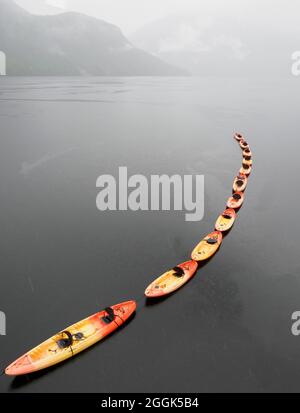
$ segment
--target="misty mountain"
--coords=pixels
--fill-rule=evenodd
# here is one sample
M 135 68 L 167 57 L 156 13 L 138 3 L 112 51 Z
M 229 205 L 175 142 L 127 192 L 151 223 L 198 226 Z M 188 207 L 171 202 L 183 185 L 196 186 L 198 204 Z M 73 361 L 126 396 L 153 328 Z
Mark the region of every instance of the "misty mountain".
M 48 16 L 39 16 L 30 14 L 19 6 L 12 0 L 0 0 L 0 49 L 7 54 L 7 75 L 54 75 L 58 76 L 71 75 L 107 75 L 111 76 L 152 75 L 185 75 L 184 71 L 164 62 L 158 58 L 133 46 L 124 36 L 118 27 L 100 20 L 77 13 L 71 12 Z
M 48 15 L 58 14 L 64 12 L 62 11 L 65 11 L 58 7 L 55 7 L 51 5 L 45 0 L 15 0 L 15 4 L 16 3 L 23 8 L 29 11 L 33 14 Z
M 298 24 L 292 25 L 286 16 L 281 18 L 281 24 L 275 24 L 271 16 L 258 16 L 254 19 L 247 19 L 247 13 L 240 13 L 238 18 L 228 15 L 215 13 L 207 16 L 173 15 L 160 19 L 143 27 L 131 36 L 131 40 L 138 46 L 173 65 L 189 70 L 193 75 L 234 76 L 252 76 L 259 77 L 288 75 L 291 70 L 291 54 L 300 48 L 300 28 Z M 286 26 L 290 30 L 283 30 Z

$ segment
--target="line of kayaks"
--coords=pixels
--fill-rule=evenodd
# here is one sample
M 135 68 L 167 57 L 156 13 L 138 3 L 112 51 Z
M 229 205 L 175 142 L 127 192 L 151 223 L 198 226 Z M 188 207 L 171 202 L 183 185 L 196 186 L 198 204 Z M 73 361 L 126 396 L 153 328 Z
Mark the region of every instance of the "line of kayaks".
M 245 197 L 244 192 L 247 186 L 249 176 L 252 170 L 252 153 L 249 145 L 241 134 L 236 133 L 234 137 L 238 142 L 243 152 L 243 158 L 242 167 L 233 182 L 232 194 L 227 201 L 227 208 L 218 218 L 215 224 L 215 231 L 207 235 L 193 250 L 191 256 L 192 260 L 178 265 L 172 269 L 166 272 L 149 285 L 144 294 L 149 298 L 161 297 L 169 294 L 177 290 L 190 280 L 196 273 L 200 262 L 210 259 L 218 250 L 222 243 L 223 239 L 223 234 L 228 232 L 232 227 L 236 219 L 238 210 L 240 209 L 244 202 Z
M 47 368 L 70 358 L 100 341 L 116 330 L 128 320 L 136 310 L 136 302 L 132 300 L 109 307 L 61 331 L 28 352 L 9 365 L 5 370 L 6 375 L 15 376 L 32 373 Z M 223 234 L 231 229 L 236 219 L 238 210 L 244 202 L 244 192 L 248 183 L 248 178 L 252 170 L 252 153 L 248 144 L 241 134 L 235 134 L 234 136 L 243 151 L 243 162 L 242 167 L 235 179 L 233 185 L 233 193 L 227 201 L 227 208 L 218 218 L 215 224 L 215 231 L 204 237 L 191 253 L 191 260 L 178 265 L 166 272 L 149 285 L 144 292 L 149 299 L 165 296 L 172 293 L 180 288 L 190 280 L 196 273 L 200 263 L 209 259 L 217 252 L 223 240 Z

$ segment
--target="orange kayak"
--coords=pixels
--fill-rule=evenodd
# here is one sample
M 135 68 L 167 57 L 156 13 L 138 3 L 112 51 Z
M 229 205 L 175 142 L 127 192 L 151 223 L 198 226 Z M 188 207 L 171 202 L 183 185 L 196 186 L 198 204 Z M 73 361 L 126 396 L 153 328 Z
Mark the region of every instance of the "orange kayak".
M 15 361 L 5 369 L 5 374 L 11 376 L 17 376 L 35 372 L 54 365 L 70 358 L 98 342 L 110 334 L 123 324 L 136 310 L 136 305 L 135 301 L 128 301 L 108 308 L 89 317 L 67 328 L 63 331 L 55 335 L 30 351 Z
M 239 172 L 241 174 L 247 175 L 247 176 L 251 174 L 252 170 L 252 166 L 244 163 L 243 161 L 243 165 Z
M 238 133 L 236 133 L 235 132 L 234 137 L 238 142 L 244 139 L 243 135 Z
M 250 149 L 248 144 L 243 138 L 240 142 L 240 146 L 243 150 Z
M 250 158 L 252 157 L 252 153 L 250 149 L 251 148 L 246 148 L 243 152 L 243 157 L 250 157 Z
M 236 192 L 243 192 L 246 188 L 247 187 L 248 179 L 246 175 L 244 174 L 239 174 L 235 179 L 233 185 L 233 191 Z
M 152 283 L 148 286 L 145 292 L 145 295 L 150 298 L 155 298 L 167 295 L 179 289 L 185 284 L 193 277 L 196 272 L 198 267 L 198 263 L 194 261 L 189 261 L 179 265 L 168 271 L 158 278 Z
M 252 156 L 250 155 L 245 155 L 243 152 L 243 161 L 247 161 L 247 162 L 251 161 L 252 163 Z
M 228 208 L 237 209 L 241 207 L 244 201 L 244 193 L 242 192 L 236 192 L 228 199 L 227 204 Z
M 234 209 L 226 209 L 223 213 L 223 214 L 219 216 L 218 220 L 216 221 L 215 228 L 217 231 L 224 232 L 229 231 L 232 227 L 235 221 L 236 217 L 236 213 Z
M 251 157 L 244 157 L 243 160 L 243 164 L 251 166 L 253 165 L 253 162 Z
M 209 234 L 197 245 L 193 251 L 191 256 L 193 260 L 198 261 L 202 261 L 208 259 L 214 255 L 216 253 L 220 246 L 222 242 L 223 237 L 221 232 L 220 231 L 216 231 Z

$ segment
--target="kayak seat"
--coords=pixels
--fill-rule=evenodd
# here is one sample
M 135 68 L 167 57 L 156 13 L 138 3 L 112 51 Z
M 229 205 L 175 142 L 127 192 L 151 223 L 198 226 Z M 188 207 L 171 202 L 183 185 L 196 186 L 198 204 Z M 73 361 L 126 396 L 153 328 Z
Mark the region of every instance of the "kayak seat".
M 183 269 L 179 267 L 178 268 L 177 266 L 173 268 L 174 273 L 172 274 L 175 276 L 179 278 L 183 277 L 184 275 L 185 274 Z
M 240 200 L 241 199 L 241 195 L 237 194 L 234 194 L 233 197 L 234 200 Z
M 56 342 L 57 344 L 60 349 L 64 349 L 69 347 L 72 346 L 73 342 L 73 338 L 72 334 L 68 331 L 63 331 L 61 334 L 62 336 L 65 335 L 68 337 L 66 338 L 62 338 L 60 339 Z
M 207 241 L 208 244 L 213 245 L 217 243 L 219 241 L 215 238 L 209 238 Z
M 105 307 L 105 312 L 108 314 L 106 315 L 101 318 L 103 322 L 104 321 L 107 324 L 109 324 L 115 320 L 115 315 L 113 309 L 111 307 L 107 307 L 106 309 Z

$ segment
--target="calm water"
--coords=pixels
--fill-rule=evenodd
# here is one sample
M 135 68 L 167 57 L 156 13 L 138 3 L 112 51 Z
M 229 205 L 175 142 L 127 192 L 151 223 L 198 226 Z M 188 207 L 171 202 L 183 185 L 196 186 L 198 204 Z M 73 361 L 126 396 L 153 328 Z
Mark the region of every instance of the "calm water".
M 0 180 L 1 215 L 0 260 L 1 275 L 0 308 L 7 315 L 7 337 L 0 337 L 0 359 L 2 367 L 55 332 L 105 307 L 131 298 L 139 300 L 139 308 L 135 317 L 124 329 L 68 362 L 34 375 L 15 379 L 0 377 L 0 390 L 4 392 L 81 392 L 300 391 L 300 339 L 291 335 L 291 314 L 300 308 L 299 219 L 299 129 L 300 79 L 256 81 L 224 79 L 106 78 L 76 79 L 0 78 L 0 122 L 1 127 Z M 184 212 L 121 212 L 100 213 L 96 208 L 96 178 L 101 174 L 117 174 L 118 166 L 127 166 L 130 174 L 186 174 L 197 173 L 205 175 L 205 217 L 201 223 L 185 223 Z M 234 130 L 242 130 L 247 136 L 254 152 L 255 166 L 247 192 L 246 202 L 232 231 L 226 238 L 220 251 L 188 285 L 167 299 L 151 306 L 141 297 L 147 284 L 166 270 L 187 259 L 194 245 L 211 230 L 229 195 L 233 178 L 240 166 L 241 156 L 238 146 L 231 137 Z

